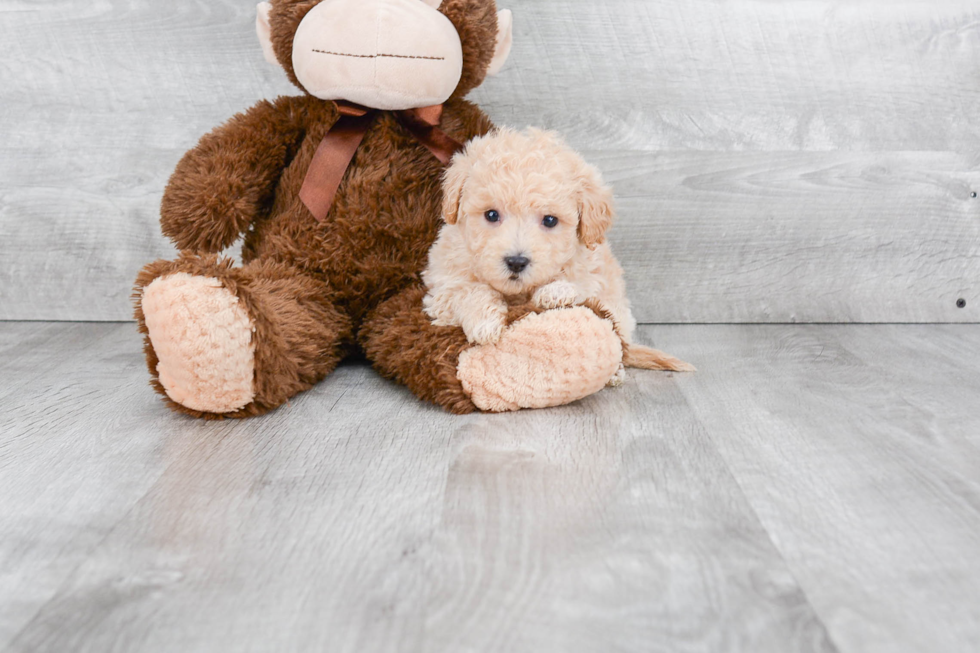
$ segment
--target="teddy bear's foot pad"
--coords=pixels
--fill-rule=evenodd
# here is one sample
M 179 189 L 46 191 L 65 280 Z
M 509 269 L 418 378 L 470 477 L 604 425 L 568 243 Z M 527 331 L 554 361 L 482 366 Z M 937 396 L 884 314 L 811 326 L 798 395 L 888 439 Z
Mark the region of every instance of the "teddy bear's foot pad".
M 172 400 L 190 409 L 219 414 L 235 412 L 253 401 L 254 354 L 253 325 L 248 315 L 236 296 L 221 285 L 218 279 L 181 273 L 176 273 L 156 279 L 143 290 L 141 303 L 151 343 L 159 361 L 157 368 L 160 382 Z
M 529 315 L 510 326 L 496 344 L 472 347 L 460 354 L 457 376 L 473 402 L 481 410 L 497 412 L 562 405 L 589 395 L 603 388 L 618 370 L 622 361 L 622 344 L 611 323 L 583 306 Z

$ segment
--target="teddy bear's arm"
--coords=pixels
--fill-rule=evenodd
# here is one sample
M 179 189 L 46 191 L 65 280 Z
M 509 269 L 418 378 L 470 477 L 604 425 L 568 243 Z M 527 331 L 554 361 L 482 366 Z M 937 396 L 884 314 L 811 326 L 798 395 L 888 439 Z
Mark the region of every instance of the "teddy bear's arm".
M 262 101 L 204 136 L 195 148 L 187 152 L 178 164 L 165 191 L 161 207 L 161 222 L 163 233 L 175 242 L 179 249 L 202 252 L 219 252 L 232 244 L 254 220 L 268 212 L 281 173 L 292 158 L 305 133 L 309 115 L 304 98 L 282 97 L 274 102 Z

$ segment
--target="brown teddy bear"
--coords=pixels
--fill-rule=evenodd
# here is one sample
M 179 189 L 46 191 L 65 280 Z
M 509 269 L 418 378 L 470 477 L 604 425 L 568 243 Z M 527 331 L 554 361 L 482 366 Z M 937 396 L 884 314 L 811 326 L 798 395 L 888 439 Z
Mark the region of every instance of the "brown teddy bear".
M 261 102 L 208 134 L 179 163 L 164 193 L 161 226 L 182 252 L 178 260 L 153 262 L 139 273 L 133 298 L 153 385 L 176 411 L 204 417 L 242 417 L 262 414 L 323 379 L 346 356 L 362 351 L 381 374 L 408 386 L 416 395 L 457 413 L 550 406 L 570 402 L 601 389 L 618 370 L 624 350 L 612 322 L 600 307 L 578 307 L 540 312 L 526 306 L 512 306 L 509 327 L 495 345 L 472 346 L 459 327 L 434 327 L 422 310 L 423 287 L 419 276 L 440 227 L 441 179 L 445 163 L 460 144 L 493 128 L 489 118 L 463 97 L 503 64 L 510 49 L 510 13 L 497 11 L 494 0 L 316 0 L 275 0 L 259 4 L 258 31 L 267 58 L 280 64 L 305 95 Z M 218 255 L 244 234 L 242 267 Z

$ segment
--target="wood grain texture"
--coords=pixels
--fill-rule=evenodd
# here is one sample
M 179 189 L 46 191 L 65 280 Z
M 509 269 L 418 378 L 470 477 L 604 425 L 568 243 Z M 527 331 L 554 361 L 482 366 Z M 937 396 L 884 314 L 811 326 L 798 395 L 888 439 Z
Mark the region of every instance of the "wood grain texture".
M 626 273 L 628 290 L 638 321 L 650 323 L 811 322 L 980 322 L 980 201 L 971 195 L 980 185 L 980 172 L 962 155 L 951 153 L 866 153 L 862 152 L 792 153 L 593 153 L 592 157 L 616 188 L 620 219 L 609 237 Z
M 971 652 L 980 636 L 980 392 L 980 327 L 974 325 L 642 326 L 637 337 L 698 364 L 694 376 L 630 370 L 626 384 L 564 408 L 505 415 L 450 416 L 423 404 L 361 364 L 347 364 L 313 390 L 264 418 L 211 424 L 171 414 L 147 388 L 138 338 L 132 325 L 0 324 L 0 497 L 0 650 L 16 652 L 275 650 L 387 651 L 710 651 Z
M 914 2 L 824 0 L 817 2 L 582 0 L 515 1 L 515 50 L 501 76 L 490 81 L 473 96 L 499 124 L 539 125 L 563 131 L 576 148 L 601 154 L 601 165 L 615 177 L 628 166 L 673 168 L 673 174 L 652 173 L 620 188 L 627 267 L 641 320 L 674 322 L 865 321 L 976 321 L 978 202 L 963 199 L 978 189 L 980 72 L 980 5 L 966 0 Z M 175 254 L 156 224 L 160 195 L 179 157 L 211 128 L 264 97 L 296 93 L 282 74 L 264 62 L 254 36 L 252 0 L 105 0 L 94 2 L 0 0 L 0 143 L 0 319 L 108 320 L 130 318 L 128 295 L 135 273 L 145 262 Z M 960 297 L 968 300 L 966 313 L 951 308 Z M 892 224 L 902 237 L 889 241 Z
M 245 422 L 206 423 L 171 414 L 146 387 L 133 325 L 44 326 L 52 338 L 30 340 L 36 325 L 2 324 L 0 344 L 20 339 L 33 344 L 3 378 L 6 410 L 0 420 L 0 574 L 0 651 L 210 651 L 214 650 L 447 651 L 837 651 L 670 375 L 652 375 L 567 408 L 510 415 L 455 417 L 426 406 L 362 365 L 348 365 L 280 411 Z M 33 377 L 25 359 L 51 360 L 61 355 L 63 366 Z M 90 343 L 74 360 L 65 343 Z
M 500 2 L 515 9 L 515 47 L 501 78 L 475 91 L 474 96 L 501 123 L 543 125 L 566 132 L 574 146 L 592 149 L 738 151 L 746 150 L 797 151 L 857 150 L 864 151 L 952 151 L 974 155 L 980 150 L 980 130 L 974 112 L 980 96 L 980 5 L 970 0 L 729 0 L 605 0 Z
M 9 37 L 0 41 L 0 180 L 0 319 L 37 319 L 118 320 L 131 318 L 129 295 L 137 271 L 148 261 L 176 254 L 160 233 L 158 214 L 163 188 L 179 158 L 201 135 L 262 98 L 291 92 L 285 77 L 263 61 L 254 36 L 255 3 L 237 0 L 181 0 L 165 3 L 136 0 L 88 2 L 1 0 L 0 27 Z
M 153 462 L 158 458 L 159 436 L 146 437 L 147 412 L 158 414 L 158 408 L 137 399 L 145 394 L 145 369 L 124 344 L 133 325 L 7 324 L 0 325 L 0 396 L 5 408 L 0 424 L 0 598 L 0 650 L 5 650 L 11 639 L 36 613 L 39 606 L 50 600 L 75 568 L 83 562 L 154 482 L 159 473 Z
M 974 651 L 980 638 L 980 437 L 980 330 L 975 326 L 725 326 L 645 328 L 642 333 L 698 366 L 699 374 L 677 379 L 680 390 L 715 444 L 834 641 L 841 651 Z
M 650 375 L 641 383 L 604 393 L 564 409 L 479 418 L 469 429 L 448 470 L 443 511 L 428 569 L 433 582 L 427 602 L 427 650 L 444 651 L 787 651 L 836 651 L 789 572 L 770 557 L 770 545 L 702 428 L 667 375 Z

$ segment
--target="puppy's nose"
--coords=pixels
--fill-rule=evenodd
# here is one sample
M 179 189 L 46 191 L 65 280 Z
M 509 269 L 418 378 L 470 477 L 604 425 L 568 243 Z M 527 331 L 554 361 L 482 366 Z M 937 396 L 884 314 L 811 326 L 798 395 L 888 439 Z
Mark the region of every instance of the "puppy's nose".
M 518 274 L 524 270 L 530 264 L 530 259 L 524 256 L 509 256 L 504 258 L 504 260 L 507 266 L 513 273 Z

